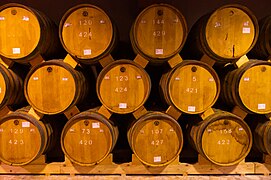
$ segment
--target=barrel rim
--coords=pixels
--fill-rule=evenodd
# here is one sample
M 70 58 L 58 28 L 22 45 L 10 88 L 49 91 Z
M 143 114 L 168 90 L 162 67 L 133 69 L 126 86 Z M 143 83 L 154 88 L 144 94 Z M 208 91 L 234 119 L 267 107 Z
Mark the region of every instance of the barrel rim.
M 59 33 L 58 31 L 60 41 L 62 45 L 66 52 L 76 59 L 78 61 L 85 64 L 94 64 L 104 57 L 110 54 L 110 53 L 113 49 L 116 43 L 116 33 L 113 32 L 117 32 L 117 28 L 114 26 L 112 18 L 101 8 L 95 5 L 87 3 L 83 3 L 72 7 L 65 12 L 62 17 L 59 24 Z M 75 54 L 70 51 L 65 44 L 62 36 L 63 26 L 66 20 L 71 14 L 77 10 L 86 7 L 92 8 L 96 9 L 106 16 L 110 21 L 110 23 L 112 30 L 111 40 L 108 46 L 104 52 L 96 56 L 97 57 L 87 58 L 79 57 Z M 91 62 L 88 61 L 91 60 Z
M 165 3 L 155 3 L 157 4 L 153 4 L 143 9 L 137 16 L 130 30 L 130 38 L 132 46 L 135 52 L 139 54 L 150 61 L 151 63 L 158 64 L 162 64 L 169 60 L 169 59 L 173 57 L 181 51 L 184 46 L 185 43 L 188 35 L 188 27 L 186 19 L 180 10 L 175 7 L 172 5 Z M 135 25 L 138 21 L 149 9 L 153 8 L 156 7 L 166 7 L 174 11 L 179 18 L 181 22 L 183 30 L 183 39 L 180 45 L 175 52 L 171 53 L 172 55 L 162 58 L 156 57 L 152 57 L 144 53 L 138 46 L 137 39 L 134 32 L 136 32 L 135 30 L 136 26 Z
M 165 166 L 169 164 L 174 161 L 181 152 L 183 147 L 183 132 L 181 127 L 177 120 L 175 119 L 171 116 L 165 113 L 157 111 L 149 111 L 144 115 L 142 116 L 131 125 L 127 134 L 128 141 L 131 148 L 136 157 L 143 163 L 149 166 L 154 167 L 158 167 Z M 156 118 L 160 120 L 167 118 L 167 121 L 173 122 L 177 127 L 178 130 L 180 131 L 177 133 L 182 135 L 178 137 L 180 144 L 179 148 L 175 155 L 175 158 L 173 158 L 170 160 L 166 162 L 158 164 L 153 164 L 149 163 L 144 160 L 133 150 L 134 148 L 135 143 L 134 142 L 134 138 L 132 138 L 135 131 L 134 130 L 137 124 L 139 124 L 142 122 L 149 120 L 151 120 L 151 118 Z M 162 114 L 162 118 L 161 116 Z
M 203 44 L 202 47 L 202 48 L 204 52 L 209 52 L 206 54 L 209 54 L 217 60 L 219 61 L 226 62 L 233 62 L 238 60 L 238 59 L 243 56 L 232 58 L 228 58 L 222 57 L 213 52 L 209 46 L 207 41 L 205 37 L 206 31 L 207 26 L 206 26 L 213 14 L 223 9 L 231 7 L 239 9 L 247 14 L 250 18 L 254 25 L 255 31 L 254 35 L 254 39 L 252 43 L 245 53 L 243 55 L 247 54 L 255 45 L 257 40 L 259 36 L 259 26 L 258 21 L 256 17 L 252 11 L 250 9 L 243 5 L 235 3 L 231 4 L 228 4 L 220 7 L 208 14 L 208 19 L 206 20 L 206 24 L 202 25 L 204 26 L 202 30 L 203 30 L 203 33 L 201 33 L 200 38 L 201 43 Z
M 32 67 L 28 73 L 25 79 L 24 84 L 24 94 L 27 101 L 35 110 L 41 113 L 51 115 L 61 113 L 65 111 L 74 105 L 75 101 L 76 94 L 80 93 L 79 92 L 78 88 L 76 88 L 75 87 L 74 97 L 70 104 L 65 109 L 54 112 L 48 112 L 44 111 L 37 107 L 33 103 L 29 98 L 28 94 L 28 90 L 27 85 L 28 87 L 28 82 L 35 71 L 36 72 L 40 68 L 45 66 L 52 65 L 61 67 L 69 72 L 71 72 L 76 71 L 67 63 L 66 63 L 61 59 L 55 59 L 53 60 L 45 61 L 37 65 Z M 70 73 L 73 78 L 74 86 L 76 87 L 76 80 L 75 82 L 76 77 L 74 73 Z
M 115 145 L 118 138 L 118 135 L 114 133 L 114 129 L 112 121 L 111 121 L 102 114 L 97 112 L 94 110 L 89 110 L 80 113 L 72 117 L 65 125 L 61 133 L 61 138 L 60 136 L 61 142 L 60 140 L 61 146 L 61 147 L 64 153 L 72 162 L 82 166 L 91 166 L 99 163 L 103 161 L 113 149 Z M 80 162 L 74 158 L 68 153 L 67 152 L 64 144 L 64 140 L 66 135 L 68 131 L 71 126 L 78 122 L 87 119 L 91 119 L 89 118 L 94 118 L 92 119 L 103 123 L 108 129 L 110 133 L 111 131 L 111 140 L 110 144 L 111 146 L 103 157 L 99 160 L 95 162 L 90 163 L 86 163 Z
M 144 68 L 132 60 L 125 59 L 121 59 L 112 62 L 102 69 L 103 70 L 99 73 L 96 84 L 96 90 L 98 98 L 103 105 L 109 110 L 114 113 L 121 114 L 126 114 L 134 112 L 144 105 L 144 104 L 147 100 L 150 94 L 151 90 L 151 79 L 149 75 Z M 99 88 L 105 74 L 110 71 L 111 68 L 122 64 L 128 64 L 134 66 L 140 70 L 143 74 L 148 84 L 146 91 L 146 94 L 144 100 L 135 108 L 129 111 L 123 112 L 121 112 L 114 110 L 106 105 L 102 99 L 100 93 Z
M 252 133 L 249 127 L 245 121 L 240 117 L 236 115 L 225 111 L 220 111 L 220 110 L 212 114 L 205 119 L 204 122 L 206 123 L 202 123 L 197 138 L 198 146 L 200 146 L 200 150 L 205 158 L 206 158 L 213 163 L 222 166 L 231 166 L 236 164 L 242 161 L 249 153 L 251 148 L 252 148 L 252 144 L 253 138 Z M 246 152 L 243 155 L 233 162 L 229 163 L 220 163 L 212 159 L 211 157 L 207 156 L 202 147 L 202 138 L 198 138 L 201 137 L 202 137 L 206 129 L 210 124 L 222 119 L 223 118 L 227 118 L 242 125 L 242 128 L 245 128 L 248 136 L 249 144 L 248 144 Z
M 168 105 L 172 105 L 181 111 L 190 114 L 198 114 L 203 112 L 212 107 L 216 102 L 219 97 L 221 89 L 219 76 L 218 75 L 214 69 L 206 63 L 201 61 L 193 60 L 184 60 L 172 69 L 167 76 L 168 77 L 166 81 L 166 87 L 169 87 L 171 80 L 169 77 L 170 77 L 175 73 L 177 69 L 184 67 L 188 65 L 196 65 L 202 67 L 208 71 L 213 77 L 216 83 L 217 88 L 216 86 L 217 92 L 216 90 L 216 95 L 211 104 L 201 111 L 192 112 L 178 108 L 178 107 L 172 100 L 172 95 L 170 91 L 170 88 L 167 88 L 166 93 L 169 97 L 170 104 Z

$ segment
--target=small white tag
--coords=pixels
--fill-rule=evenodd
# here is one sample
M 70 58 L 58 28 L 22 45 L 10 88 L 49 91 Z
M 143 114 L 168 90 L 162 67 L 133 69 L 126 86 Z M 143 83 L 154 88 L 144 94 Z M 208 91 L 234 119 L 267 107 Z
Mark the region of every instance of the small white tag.
M 250 78 L 249 77 L 245 77 L 244 80 L 245 81 L 250 81 Z
M 34 79 L 35 81 L 39 79 L 38 77 L 33 77 L 33 81 Z
M 25 21 L 29 21 L 29 17 L 25 16 L 23 16 L 22 20 Z
M 154 162 L 161 162 L 161 156 L 156 156 L 158 157 L 154 157 Z
M 76 131 L 72 128 L 68 131 L 73 132 L 74 132 Z
M 180 77 L 176 77 L 175 80 L 178 81 L 180 80 Z
M 91 55 L 91 49 L 87 49 L 85 50 L 84 51 L 84 55 Z
M 62 80 L 64 81 L 68 81 L 68 78 L 63 77 Z
M 100 128 L 100 123 L 98 122 L 96 123 L 92 123 L 92 128 Z
M 1 16 L 0 19 L 1 21 L 5 20 L 5 17 Z
M 265 110 L 266 108 L 266 104 L 258 104 L 258 110 Z
M 126 109 L 127 107 L 127 103 L 119 103 L 119 108 L 122 109 Z
M 105 80 L 109 80 L 110 78 L 108 75 L 104 77 Z
M 65 27 L 69 27 L 73 24 L 69 23 L 65 23 L 64 27 L 67 28 Z
M 105 20 L 100 20 L 100 24 L 105 24 Z
M 214 78 L 209 78 L 209 82 L 213 82 L 214 80 Z
M 142 78 L 139 74 L 138 76 L 137 74 L 136 79 L 141 79 Z
M 30 127 L 30 122 L 22 122 L 22 127 Z
M 248 27 L 243 27 L 243 34 L 250 34 L 250 28 Z
M 196 108 L 195 106 L 188 106 L 188 112 L 195 112 Z
M 20 54 L 20 48 L 12 48 L 13 55 L 14 54 Z
M 158 55 L 163 55 L 163 49 L 155 49 L 155 54 Z

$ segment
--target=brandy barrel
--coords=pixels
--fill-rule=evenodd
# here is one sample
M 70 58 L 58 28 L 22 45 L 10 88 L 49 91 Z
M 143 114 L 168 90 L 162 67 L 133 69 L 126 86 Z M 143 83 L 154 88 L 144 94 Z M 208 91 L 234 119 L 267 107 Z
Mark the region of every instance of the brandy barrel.
M 271 26 L 270 28 L 271 22 L 271 16 L 269 15 L 259 20 L 259 36 L 255 45 L 249 53 L 249 57 L 252 58 L 266 60 L 269 58 L 270 58 L 271 52 Z
M 216 111 L 215 113 L 209 116 L 204 120 L 196 124 L 189 128 L 189 141 L 196 150 L 204 157 L 215 164 L 222 166 L 229 166 L 234 165 L 238 163 L 243 160 L 248 154 L 251 148 L 252 144 L 252 134 L 247 124 L 239 117 L 232 114 L 232 113 L 220 111 Z
M 60 23 L 60 27 L 59 34 L 61 42 L 66 51 L 73 57 L 79 61 L 83 63 L 90 64 L 96 63 L 100 59 L 104 57 L 110 53 L 114 47 L 116 43 L 116 29 L 114 25 L 111 21 L 109 16 L 101 9 L 96 6 L 89 4 L 80 4 L 68 10 L 64 15 Z
M 8 69 L 4 66 L 1 63 L 0 66 L 0 109 L 4 107 L 5 106 L 10 106 L 22 103 L 24 101 L 23 86 L 23 82 L 21 78 L 15 73 L 10 69 Z
M 22 108 L 5 116 L 0 119 L 0 144 L 1 142 L 0 151 L 0 161 L 1 161 L 9 165 L 24 165 L 28 164 L 39 157 L 43 154 L 52 146 L 54 141 L 52 131 L 50 124 L 38 120 L 34 117 L 26 112 L 30 109 L 28 108 Z
M 239 68 L 232 71 L 227 74 L 223 83 L 222 92 L 222 98 L 228 105 L 238 106 L 245 111 L 249 113 L 267 114 L 271 112 L 271 90 L 270 86 L 271 80 L 271 63 L 266 61 L 255 60 L 251 60 L 244 64 Z
M 89 110 L 76 115 L 69 120 L 66 124 L 62 132 L 61 139 L 61 146 L 64 153 L 71 161 L 82 166 L 89 166 L 94 165 L 100 162 L 106 158 L 108 154 L 112 151 L 115 145 L 118 138 L 118 130 L 116 125 L 101 114 L 93 110 Z
M 150 93 L 151 85 L 151 81 L 149 76 L 145 70 L 140 66 L 134 62 L 130 60 L 118 60 L 106 66 L 100 73 L 97 80 L 96 89 L 98 97 L 103 105 L 112 112 L 122 114 L 130 113 L 135 111 L 143 105 L 146 101 Z
M 155 4 L 148 7 L 141 12 L 136 19 L 131 29 L 130 36 L 131 41 L 134 51 L 147 59 L 151 62 L 156 64 L 160 64 L 166 61 L 170 58 L 179 53 L 183 46 L 187 36 L 188 32 L 186 21 L 182 14 L 181 14 L 179 10 L 172 6 L 167 4 Z
M 73 69 L 70 65 L 66 63 L 61 60 L 50 60 L 37 65 L 32 68 L 29 72 L 25 80 L 24 89 L 24 93 L 26 98 L 29 103 L 33 108 L 41 113 L 46 114 L 55 114 L 63 112 L 73 106 L 78 104 L 83 101 L 86 96 L 88 92 L 88 83 L 85 76 L 82 72 L 78 66 L 77 69 Z
M 20 4 L 14 3 L 9 3 L 11 4 L 6 4 L 0 7 L 0 33 L 1 31 L 0 40 L 1 44 L 0 49 L 0 55 L 6 58 L 10 59 L 19 63 L 24 63 L 29 61 L 38 54 L 42 55 L 44 59 L 48 59 L 57 54 L 62 47 L 59 40 L 57 27 L 55 23 L 42 13 L 34 9 Z
M 181 54 L 186 59 L 199 59 L 205 54 L 217 61 L 223 63 L 236 61 L 238 59 L 242 56 L 246 54 L 252 49 L 256 42 L 259 34 L 259 29 L 257 19 L 253 13 L 247 8 L 243 6 L 235 4 L 230 4 L 221 7 L 210 13 L 206 15 L 201 17 L 192 27 L 190 31 L 184 48 Z
M 267 121 L 263 123 L 259 123 L 256 128 L 254 132 L 254 146 L 262 153 L 271 155 L 271 146 L 270 142 L 271 138 L 271 122 L 269 121 Z
M 167 165 L 176 159 L 179 155 L 182 149 L 183 143 L 183 137 L 182 130 L 180 126 L 176 120 L 170 116 L 164 113 L 160 112 L 149 112 L 134 122 L 130 127 L 127 135 L 130 146 L 137 158 L 143 163 L 150 166 L 163 166 Z
M 181 111 L 190 114 L 197 114 L 205 111 L 213 105 L 216 101 L 219 95 L 220 89 L 220 82 L 218 76 L 214 70 L 208 65 L 202 62 L 193 60 L 186 60 L 179 64 L 170 71 L 162 76 L 160 83 L 161 96 L 165 101 L 168 105 L 172 105 Z

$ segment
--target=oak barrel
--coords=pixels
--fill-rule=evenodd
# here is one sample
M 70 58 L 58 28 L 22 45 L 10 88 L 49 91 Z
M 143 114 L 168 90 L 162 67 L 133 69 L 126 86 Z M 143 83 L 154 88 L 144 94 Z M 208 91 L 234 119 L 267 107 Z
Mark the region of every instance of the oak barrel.
M 271 52 L 271 26 L 270 28 L 271 22 L 271 15 L 269 15 L 259 20 L 259 36 L 257 41 L 255 45 L 251 50 L 248 55 L 251 58 L 266 60 L 270 58 Z
M 130 39 L 135 53 L 140 54 L 151 62 L 155 64 L 161 64 L 180 52 L 185 42 L 188 32 L 186 21 L 184 17 L 179 10 L 172 6 L 167 4 L 153 4 L 142 11 L 137 17 L 131 29 L 130 35 Z
M 10 3 L 4 5 L 0 7 L 0 30 L 1 34 L 0 39 L 0 55 L 6 58 L 10 59 L 19 63 L 24 63 L 28 62 L 32 59 L 39 54 L 45 59 L 48 59 L 57 54 L 62 48 L 59 40 L 58 33 L 58 28 L 54 22 L 41 12 L 30 7 L 15 3 Z
M 212 67 L 202 62 L 194 60 L 186 60 L 176 66 L 171 70 L 163 75 L 160 81 L 160 91 L 162 97 L 168 105 L 172 105 L 181 111 L 190 114 L 196 114 L 204 112 L 208 109 L 215 103 L 218 98 L 220 91 L 220 82 L 219 78 L 217 74 Z
M 20 76 L 19 76 L 10 69 L 7 68 L 1 64 L 0 65 L 0 109 L 1 109 L 5 106 L 10 106 L 17 105 L 23 102 L 24 100 L 23 86 L 23 82 Z
M 27 113 L 30 108 L 26 107 L 18 110 L 9 114 L 5 116 L 0 119 L 0 144 L 1 142 L 0 151 L 0 160 L 6 164 L 11 165 L 24 165 L 28 164 L 39 157 L 46 152 L 49 147 L 53 145 L 53 139 L 52 130 L 50 124 L 40 121 L 30 114 Z
M 188 59 L 200 59 L 204 54 L 210 57 L 218 62 L 224 63 L 236 61 L 238 59 L 249 52 L 255 44 L 258 38 L 259 30 L 257 19 L 253 13 L 249 9 L 244 6 L 236 4 L 229 4 L 219 8 L 212 12 L 206 15 L 201 17 L 192 27 L 190 31 L 184 48 L 181 54 L 183 58 Z
M 69 54 L 82 63 L 89 64 L 93 64 L 110 53 L 113 49 L 116 43 L 116 36 L 117 34 L 115 25 L 112 22 L 109 16 L 103 10 L 96 6 L 89 4 L 80 4 L 68 10 L 63 16 L 60 23 L 59 35 L 62 44 L 65 49 Z
M 245 111 L 249 113 L 266 114 L 271 113 L 271 87 L 270 89 L 271 81 L 271 63 L 266 61 L 256 60 L 251 60 L 244 64 L 239 68 L 229 72 L 226 76 L 222 88 L 222 99 L 228 104 L 234 106 L 238 106 Z
M 246 122 L 239 117 L 231 113 L 223 111 L 216 111 L 215 113 L 209 116 L 204 120 L 196 124 L 189 128 L 189 141 L 196 150 L 204 157 L 215 164 L 222 166 L 231 166 L 236 164 L 245 159 L 249 152 L 252 146 L 252 134 Z
M 73 69 L 70 65 L 66 63 L 61 60 L 50 60 L 37 65 L 32 68 L 27 75 L 24 85 L 24 93 L 27 100 L 30 105 L 36 110 L 41 113 L 46 114 L 55 114 L 63 112 L 73 106 L 79 104 L 83 101 L 86 96 L 88 92 L 88 83 L 85 76 L 80 69 Z
M 177 158 L 178 158 L 183 146 L 183 135 L 182 130 L 180 126 L 176 120 L 170 116 L 164 113 L 160 112 L 149 112 L 142 116 L 131 125 L 128 131 L 127 135 L 130 146 L 137 158 L 143 163 L 149 166 L 164 166 L 169 164 Z
M 149 76 L 145 70 L 140 66 L 133 61 L 127 60 L 121 59 L 123 60 L 118 60 L 111 63 L 104 68 L 100 73 L 97 79 L 96 89 L 98 97 L 102 104 L 109 110 L 115 113 L 121 114 L 125 114 L 130 113 L 135 111 L 139 108 L 144 105 L 150 93 L 151 87 L 151 81 Z
M 271 143 L 270 145 L 271 137 L 271 122 L 269 121 L 267 121 L 263 123 L 259 123 L 254 131 L 254 147 L 262 153 L 271 155 Z
M 64 153 L 71 161 L 82 166 L 89 166 L 97 164 L 104 160 L 107 156 L 113 149 L 115 145 L 118 138 L 118 129 L 116 125 L 101 114 L 93 110 L 89 110 L 76 115 L 69 120 L 66 124 L 62 132 L 61 139 L 61 146 Z

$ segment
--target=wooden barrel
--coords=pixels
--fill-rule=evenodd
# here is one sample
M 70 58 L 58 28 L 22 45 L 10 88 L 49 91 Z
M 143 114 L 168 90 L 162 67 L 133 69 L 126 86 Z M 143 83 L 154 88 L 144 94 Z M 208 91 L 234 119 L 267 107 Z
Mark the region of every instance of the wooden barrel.
M 112 151 L 115 145 L 118 138 L 118 129 L 113 122 L 109 120 L 101 114 L 93 110 L 89 110 L 76 115 L 69 120 L 66 124 L 62 132 L 61 139 L 61 146 L 64 153 L 71 161 L 82 166 L 89 166 L 97 164 L 106 158 L 108 154 Z
M 250 58 L 260 59 L 263 60 L 268 60 L 266 59 L 270 58 L 271 52 L 271 26 L 270 28 L 271 22 L 271 15 L 269 15 L 259 20 L 259 36 L 257 41 L 255 45 L 248 54 Z
M 59 34 L 62 45 L 69 54 L 82 63 L 91 64 L 96 63 L 100 59 L 104 57 L 109 54 L 112 50 L 116 42 L 116 29 L 111 21 L 109 16 L 101 9 L 93 5 L 89 4 L 80 4 L 68 10 L 64 15 L 60 23 L 60 27 Z
M 208 65 L 202 62 L 194 60 L 186 60 L 179 64 L 170 71 L 162 76 L 160 83 L 160 89 L 161 95 L 167 104 L 175 107 L 181 111 L 190 114 L 196 114 L 204 112 L 208 109 L 215 103 L 218 98 L 220 91 L 220 81 L 215 71 Z
M 163 166 L 167 165 L 179 157 L 179 153 L 181 152 L 183 144 L 183 137 L 182 130 L 180 126 L 176 120 L 170 116 L 164 113 L 160 112 L 149 112 L 133 123 L 130 127 L 127 134 L 128 140 L 131 148 L 138 159 L 143 163 L 149 166 Z
M 256 128 L 253 134 L 254 136 L 254 147 L 262 153 L 271 155 L 271 143 L 270 145 L 271 137 L 271 121 L 267 121 L 263 123 L 259 123 Z
M 207 159 L 215 164 L 222 166 L 229 166 L 234 165 L 238 163 L 243 160 L 248 154 L 252 146 L 252 134 L 247 124 L 240 117 L 236 116 L 231 113 L 221 111 L 217 111 L 217 112 L 211 115 L 204 120 L 190 127 L 189 132 L 189 141 L 198 152 L 200 154 Z
M 36 55 L 40 54 L 46 59 L 51 58 L 52 56 L 57 54 L 62 47 L 59 41 L 58 32 L 56 24 L 46 16 L 42 13 L 34 9 L 20 4 L 14 3 L 10 3 L 0 7 L 0 30 L 1 34 L 0 39 L 2 46 L 0 46 L 0 55 L 6 58 L 10 59 L 19 63 L 25 63 L 33 59 Z
M 167 4 L 155 4 L 146 8 L 139 14 L 134 23 L 131 29 L 130 38 L 134 51 L 139 54 L 146 58 L 151 62 L 157 64 L 161 64 L 180 52 L 185 42 L 188 32 L 187 24 L 185 19 L 179 10 L 172 6 Z
M 0 144 L 1 142 L 0 151 L 0 160 L 6 164 L 11 165 L 25 165 L 31 162 L 39 157 L 46 152 L 46 150 L 52 145 L 53 139 L 52 141 L 53 136 L 50 124 L 44 123 L 38 120 L 33 116 L 27 113 L 28 108 L 23 108 L 9 114 L 5 116 L 0 119 Z
M 82 102 L 86 96 L 88 92 L 88 83 L 85 77 L 82 72 L 78 69 L 73 69 L 70 65 L 66 63 L 61 60 L 50 60 L 37 65 L 32 68 L 27 75 L 24 85 L 24 93 L 26 98 L 28 102 L 33 108 L 41 113 L 46 114 L 55 114 L 63 112 L 69 108 Z
M 24 100 L 23 86 L 23 82 L 21 78 L 10 69 L 8 69 L 4 66 L 1 63 L 0 66 L 0 108 L 1 110 L 4 106 L 8 106 L 17 105 L 23 102 Z
M 259 30 L 257 19 L 251 11 L 245 7 L 240 5 L 234 4 L 231 4 L 220 7 L 211 13 L 206 15 L 202 17 L 192 26 L 191 30 L 188 35 L 188 38 L 181 54 L 183 58 L 199 59 L 205 54 L 217 61 L 223 63 L 236 61 L 238 59 L 249 52 L 255 44 L 258 38 Z
M 271 63 L 266 61 L 255 60 L 251 60 L 244 64 L 239 68 L 232 71 L 227 74 L 223 83 L 222 90 L 222 99 L 228 104 L 234 106 L 238 106 L 245 111 L 249 113 L 266 114 L 271 113 L 271 91 L 270 87 L 271 77 Z
M 124 114 L 130 113 L 135 111 L 143 105 L 146 101 L 150 93 L 151 87 L 151 81 L 149 76 L 145 70 L 140 66 L 134 62 L 130 60 L 118 60 L 113 62 L 104 68 L 100 73 L 97 79 L 96 89 L 98 97 L 101 102 L 106 108 L 115 113 Z

